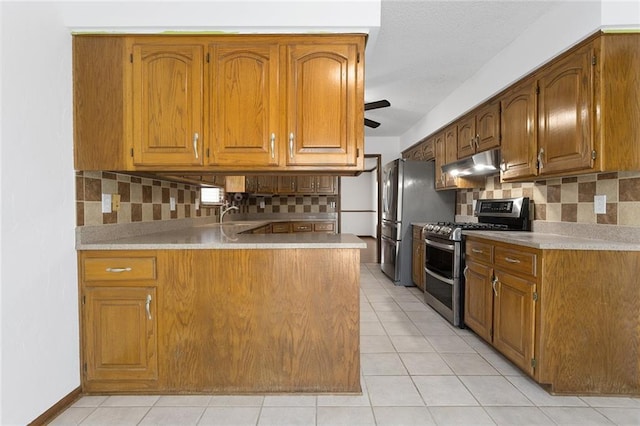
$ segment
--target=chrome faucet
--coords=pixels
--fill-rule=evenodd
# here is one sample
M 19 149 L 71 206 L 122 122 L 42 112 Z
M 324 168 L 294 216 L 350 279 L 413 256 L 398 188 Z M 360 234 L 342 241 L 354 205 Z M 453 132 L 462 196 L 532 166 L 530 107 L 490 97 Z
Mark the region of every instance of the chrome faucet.
M 220 215 L 219 219 L 220 223 L 223 223 L 224 216 L 230 211 L 233 210 L 239 210 L 239 208 L 237 206 L 233 205 L 229 206 L 226 202 L 221 208 L 220 213 Z

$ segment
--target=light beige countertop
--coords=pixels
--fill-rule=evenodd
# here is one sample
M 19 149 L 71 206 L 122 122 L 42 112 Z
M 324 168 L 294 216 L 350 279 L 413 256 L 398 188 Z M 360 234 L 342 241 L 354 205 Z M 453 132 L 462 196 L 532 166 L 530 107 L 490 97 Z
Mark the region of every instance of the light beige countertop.
M 328 248 L 366 248 L 366 243 L 353 234 L 310 233 L 270 234 L 242 234 L 242 232 L 272 223 L 272 219 L 264 221 L 250 221 L 228 222 L 221 224 L 213 222 L 153 232 L 152 228 L 143 233 L 132 232 L 125 236 L 114 227 L 111 234 L 103 230 L 100 238 L 83 238 L 82 232 L 77 232 L 76 245 L 76 250 L 142 250 L 165 249 L 263 249 Z M 104 236 L 105 232 L 112 237 Z
M 640 251 L 640 243 L 636 243 L 603 239 L 596 239 L 572 236 L 561 234 L 537 232 L 515 231 L 463 231 L 463 235 L 472 236 L 476 236 L 496 241 L 520 245 L 540 249 L 571 250 L 593 250 L 626 251 Z

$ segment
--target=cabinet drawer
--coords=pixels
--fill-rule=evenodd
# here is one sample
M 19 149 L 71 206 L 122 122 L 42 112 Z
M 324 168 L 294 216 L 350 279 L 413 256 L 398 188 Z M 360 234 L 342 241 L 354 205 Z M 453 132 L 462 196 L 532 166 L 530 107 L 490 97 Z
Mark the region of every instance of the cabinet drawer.
M 313 232 L 313 223 L 309 222 L 296 222 L 292 223 L 292 232 Z
M 272 233 L 289 233 L 290 231 L 290 225 L 287 221 L 287 223 L 272 223 Z
M 535 277 L 537 272 L 536 269 L 536 254 L 519 250 L 502 247 L 495 247 L 495 261 L 496 268 L 505 269 Z
M 413 239 L 414 241 L 421 240 L 422 238 L 422 227 L 418 226 L 413 226 Z
M 156 280 L 156 257 L 126 258 L 115 258 L 84 258 L 83 264 L 84 281 L 115 281 L 138 280 Z
M 334 222 L 317 222 L 319 223 L 314 223 L 313 226 L 314 232 L 335 232 L 335 226 Z
M 480 242 L 476 241 L 467 241 L 465 250 L 466 256 L 472 258 L 477 261 L 488 263 L 493 263 L 493 253 L 494 247 L 493 245 Z

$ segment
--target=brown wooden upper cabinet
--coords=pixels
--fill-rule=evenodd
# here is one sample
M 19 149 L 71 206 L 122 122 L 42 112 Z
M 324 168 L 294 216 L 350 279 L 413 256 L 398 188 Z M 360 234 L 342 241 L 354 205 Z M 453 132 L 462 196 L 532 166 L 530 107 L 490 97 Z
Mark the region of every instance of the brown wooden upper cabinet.
M 562 55 L 514 86 L 501 96 L 502 180 L 521 180 L 537 176 L 562 176 L 606 171 L 637 170 L 640 166 L 640 145 L 636 143 L 640 135 L 640 109 L 637 100 L 640 96 L 640 81 L 627 77 L 636 74 L 640 66 L 640 34 L 604 33 L 593 37 Z
M 476 153 L 500 146 L 500 104 L 497 100 L 482 106 L 462 119 L 458 124 L 457 129 L 457 158 L 460 159 L 468 157 Z
M 203 71 L 203 47 L 197 44 L 170 42 L 165 43 L 135 43 L 132 48 L 133 89 L 132 98 L 133 132 L 133 160 L 136 165 L 157 165 L 198 166 L 203 164 L 203 148 L 201 138 L 203 127 L 204 94 L 202 77 Z
M 458 124 L 452 124 L 441 132 L 433 136 L 433 144 L 435 152 L 435 186 L 436 190 L 454 189 L 461 188 L 468 188 L 477 186 L 477 183 L 472 180 L 453 176 L 442 172 L 442 165 L 457 161 L 458 143 Z
M 75 35 L 73 39 L 74 79 L 74 134 L 75 166 L 76 170 L 251 171 L 334 171 L 349 174 L 362 171 L 364 163 L 364 34 L 321 35 L 147 36 Z

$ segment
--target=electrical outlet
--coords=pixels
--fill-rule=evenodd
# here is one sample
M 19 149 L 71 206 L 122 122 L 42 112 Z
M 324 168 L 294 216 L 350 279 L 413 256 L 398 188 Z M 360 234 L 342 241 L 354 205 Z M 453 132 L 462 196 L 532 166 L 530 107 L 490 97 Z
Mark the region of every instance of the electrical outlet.
M 170 197 L 170 211 L 175 211 L 176 209 L 176 201 L 175 197 Z
M 112 211 L 117 212 L 119 211 L 120 207 L 121 199 L 121 195 L 119 194 L 112 194 L 112 199 L 111 203 Z
M 112 194 L 102 194 L 102 213 L 111 213 L 112 211 Z
M 198 210 L 200 209 L 200 199 L 198 198 L 196 198 L 195 203 L 195 209 Z
M 595 195 L 594 198 L 594 213 L 597 214 L 606 214 L 606 195 Z

